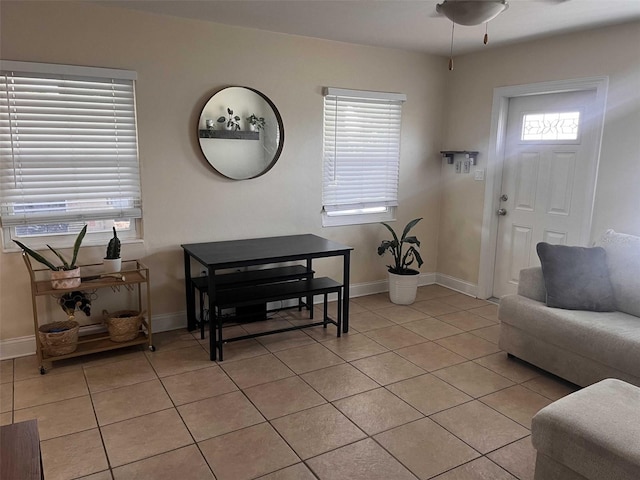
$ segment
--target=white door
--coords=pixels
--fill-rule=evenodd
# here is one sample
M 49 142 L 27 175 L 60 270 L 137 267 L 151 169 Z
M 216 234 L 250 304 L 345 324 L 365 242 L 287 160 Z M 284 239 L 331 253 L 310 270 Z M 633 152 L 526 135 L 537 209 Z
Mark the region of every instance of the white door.
M 537 95 L 512 98 L 509 103 L 501 195 L 496 213 L 499 217 L 493 295 L 497 297 L 517 292 L 519 271 L 524 268 L 540 264 L 536 251 L 537 242 L 547 242 L 553 244 L 580 245 L 588 241 L 594 194 L 593 175 L 597 162 L 596 147 L 599 133 L 594 126 L 601 123 L 592 119 L 596 94 L 595 90 Z

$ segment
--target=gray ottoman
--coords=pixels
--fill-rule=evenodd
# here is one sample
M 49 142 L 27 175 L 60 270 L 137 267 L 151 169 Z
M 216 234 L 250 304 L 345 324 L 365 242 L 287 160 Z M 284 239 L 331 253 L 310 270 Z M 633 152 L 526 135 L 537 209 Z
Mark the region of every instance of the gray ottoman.
M 606 379 L 556 401 L 539 411 L 532 420 L 532 443 L 537 451 L 535 480 L 640 480 L 640 388 L 615 379 Z

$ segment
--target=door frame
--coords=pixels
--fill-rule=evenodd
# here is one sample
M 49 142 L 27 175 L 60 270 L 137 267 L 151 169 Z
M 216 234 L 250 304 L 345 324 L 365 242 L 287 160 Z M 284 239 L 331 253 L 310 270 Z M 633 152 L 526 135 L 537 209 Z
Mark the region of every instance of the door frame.
M 590 237 L 598 169 L 600 158 L 608 84 L 609 80 L 608 76 L 602 76 L 501 87 L 494 88 L 491 119 L 489 151 L 487 157 L 487 167 L 485 187 L 485 196 L 481 234 L 481 246 L 477 297 L 485 299 L 493 296 L 493 289 L 498 231 L 498 217 L 495 213 L 499 205 L 505 156 L 505 148 L 507 117 L 510 98 L 542 94 L 574 92 L 595 89 L 596 95 L 593 112 L 597 114 L 594 131 L 597 135 L 594 146 L 595 161 L 594 166 L 588 174 L 587 196 L 591 199 L 586 210 L 580 234 L 580 243 L 587 244 Z

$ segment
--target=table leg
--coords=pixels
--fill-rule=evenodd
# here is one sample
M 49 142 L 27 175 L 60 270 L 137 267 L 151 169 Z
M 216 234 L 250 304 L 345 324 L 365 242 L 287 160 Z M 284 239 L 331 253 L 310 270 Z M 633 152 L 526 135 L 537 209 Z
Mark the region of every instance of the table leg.
M 196 328 L 194 289 L 191 280 L 191 272 L 190 257 L 186 250 L 184 252 L 185 285 L 186 304 L 187 314 L 187 326 L 189 332 Z
M 310 313 L 310 319 L 314 318 L 313 297 L 314 296 L 307 296 L 306 299 L 307 308 L 309 309 Z M 309 258 L 306 261 L 306 265 L 307 271 L 311 271 L 312 269 L 312 260 L 313 259 Z
M 208 288 L 209 328 L 210 358 L 211 361 L 215 361 L 216 359 L 219 342 L 218 335 L 218 316 L 215 309 L 215 299 L 216 295 L 215 290 L 215 270 L 210 267 L 208 269 Z M 220 350 L 220 358 L 222 352 Z
M 350 273 L 350 253 L 348 250 L 343 256 L 343 287 L 342 310 L 342 329 L 343 333 L 348 333 L 349 327 L 349 295 Z

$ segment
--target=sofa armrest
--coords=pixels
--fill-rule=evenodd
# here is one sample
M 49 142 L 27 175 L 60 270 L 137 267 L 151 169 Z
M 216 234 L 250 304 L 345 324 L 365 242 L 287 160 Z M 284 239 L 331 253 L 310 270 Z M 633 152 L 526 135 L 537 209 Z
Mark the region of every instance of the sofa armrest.
M 531 268 L 522 269 L 519 274 L 518 294 L 537 301 L 546 302 L 546 292 L 543 274 L 541 267 L 529 267 Z

